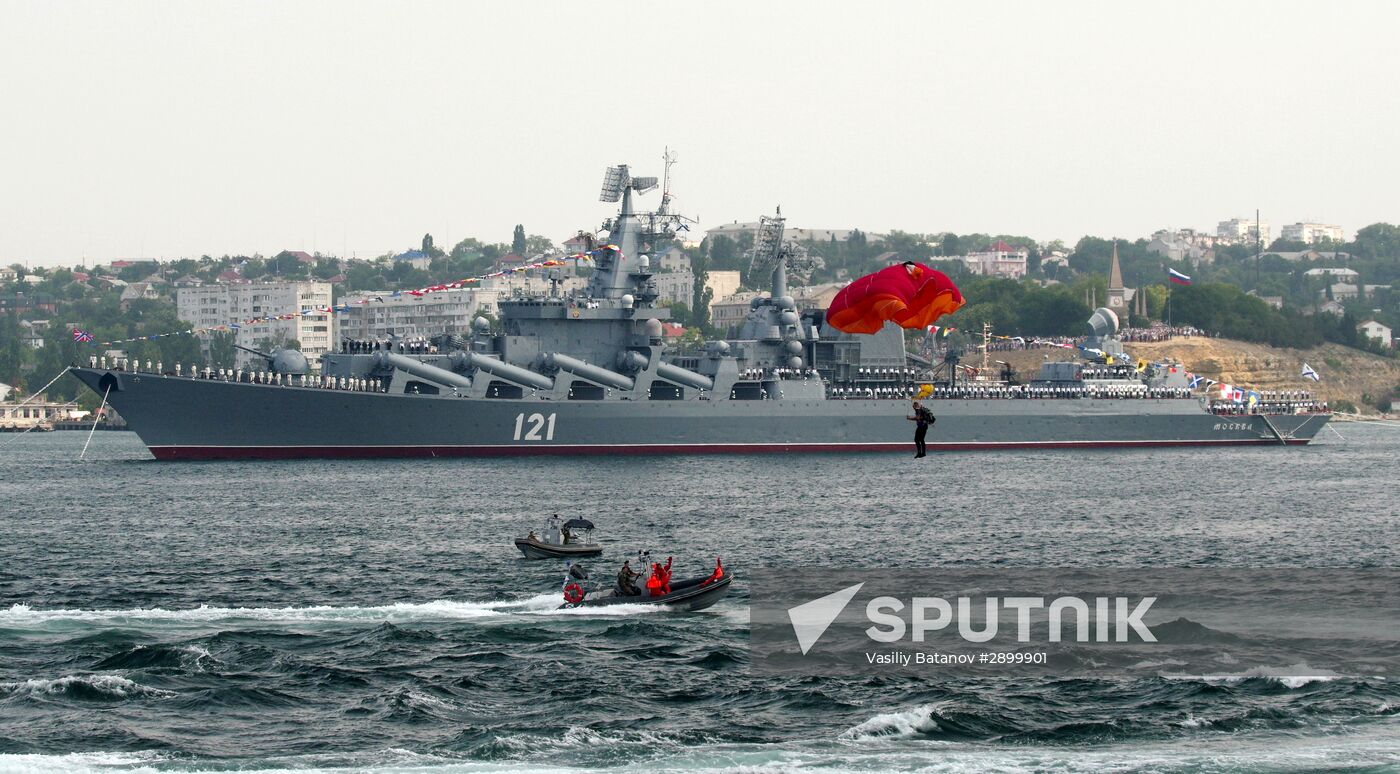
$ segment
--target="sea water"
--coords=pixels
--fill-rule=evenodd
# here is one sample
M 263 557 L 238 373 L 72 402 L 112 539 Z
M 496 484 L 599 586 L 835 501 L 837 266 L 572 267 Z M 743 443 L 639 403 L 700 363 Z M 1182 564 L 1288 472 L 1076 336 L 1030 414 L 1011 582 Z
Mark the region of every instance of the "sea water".
M 847 455 L 156 463 L 131 433 L 98 433 L 82 462 L 83 433 L 29 434 L 0 449 L 0 771 L 562 771 L 611 769 L 667 771 L 1214 771 L 1329 768 L 1382 771 L 1400 769 L 1400 685 L 1382 679 L 1281 679 L 1243 664 L 1237 679 L 999 677 L 968 679 L 886 674 L 756 676 L 749 671 L 746 569 L 760 567 L 1368 567 L 1400 564 L 1400 428 L 1352 424 L 1306 448 L 1129 450 Z M 705 612 L 675 615 L 642 606 L 560 611 L 561 563 L 523 560 L 510 541 L 552 513 L 594 520 L 609 552 L 587 564 L 604 579 L 638 548 L 676 557 L 676 577 L 708 573 L 719 555 L 736 576 L 730 597 Z

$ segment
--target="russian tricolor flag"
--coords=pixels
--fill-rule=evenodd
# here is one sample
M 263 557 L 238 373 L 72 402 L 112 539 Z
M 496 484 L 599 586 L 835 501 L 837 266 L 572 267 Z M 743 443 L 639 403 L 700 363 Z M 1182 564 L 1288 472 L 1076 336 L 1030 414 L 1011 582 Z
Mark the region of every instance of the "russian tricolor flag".
M 1170 281 L 1175 284 L 1187 286 L 1191 285 L 1192 283 L 1191 277 L 1173 269 L 1169 268 L 1168 271 Z

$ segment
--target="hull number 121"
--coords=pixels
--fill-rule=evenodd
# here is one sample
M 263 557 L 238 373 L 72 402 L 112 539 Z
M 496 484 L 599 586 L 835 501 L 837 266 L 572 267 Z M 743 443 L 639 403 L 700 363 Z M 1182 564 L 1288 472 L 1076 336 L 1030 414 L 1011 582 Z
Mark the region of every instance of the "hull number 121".
M 540 413 L 535 413 L 528 415 L 522 413 L 517 415 L 514 426 L 514 441 L 550 441 L 554 440 L 555 420 L 556 416 L 553 412 L 546 416 Z

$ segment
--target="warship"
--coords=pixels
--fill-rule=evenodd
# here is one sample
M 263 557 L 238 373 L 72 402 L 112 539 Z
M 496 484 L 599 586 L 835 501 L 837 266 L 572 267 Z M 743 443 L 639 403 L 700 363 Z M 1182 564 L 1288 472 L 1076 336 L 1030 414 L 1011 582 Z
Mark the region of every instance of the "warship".
M 761 219 L 751 253 L 750 277 L 771 277 L 771 294 L 755 299 L 736 337 L 712 340 L 682 352 L 666 345 L 662 324 L 671 314 L 659 301 L 650 254 L 674 240 L 688 219 L 671 212 L 668 190 L 655 211 L 635 211 L 633 199 L 658 187 L 657 177 L 635 177 L 624 164 L 607 170 L 601 200 L 619 204 L 618 214 L 603 223 L 586 288 L 501 298 L 497 324 L 478 317 L 466 331 L 442 331 L 432 347 L 406 347 L 400 342 L 378 342 L 321 356 L 319 374 L 296 349 L 264 353 L 266 368 L 255 370 L 196 368 L 172 370 L 94 359 L 74 374 L 118 411 L 158 460 L 539 455 L 854 452 L 910 452 L 909 398 L 922 393 L 938 420 L 926 444 L 931 451 L 1024 448 L 1098 448 L 1307 444 L 1328 421 L 1325 407 L 1296 392 L 1248 403 L 1213 400 L 1190 389 L 1185 368 L 1169 363 L 1137 368 L 1113 365 L 1118 319 L 1108 308 L 1094 311 L 1087 349 L 1098 357 L 1045 363 L 1033 380 L 968 378 L 955 350 L 930 359 L 907 351 L 903 330 L 891 324 L 874 335 L 847 335 L 826 324 L 824 309 L 800 309 L 788 289 L 788 268 L 804 258 L 800 247 L 785 239 L 782 213 Z

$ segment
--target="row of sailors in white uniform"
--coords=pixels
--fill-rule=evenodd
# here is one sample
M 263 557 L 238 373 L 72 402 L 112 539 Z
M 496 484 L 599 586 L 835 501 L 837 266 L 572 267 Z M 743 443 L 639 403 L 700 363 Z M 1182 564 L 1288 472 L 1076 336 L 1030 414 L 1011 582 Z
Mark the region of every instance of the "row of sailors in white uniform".
M 382 391 L 382 382 L 377 379 L 338 377 L 312 374 L 302 375 L 293 375 L 264 371 L 225 368 L 201 367 L 192 364 L 187 368 L 176 362 L 173 371 L 166 372 L 161 361 L 142 361 L 122 358 L 112 361 L 112 370 L 171 375 L 202 379 L 283 386 L 315 387 L 350 391 L 373 392 Z M 104 370 L 108 367 L 107 358 L 90 357 L 90 365 L 95 368 L 100 364 Z
M 817 377 L 817 373 L 814 369 L 808 368 L 748 368 L 739 370 L 739 377 L 741 381 L 761 381 L 773 379 L 808 379 Z
M 1158 399 L 1191 397 L 1191 392 L 1188 388 L 1149 387 L 1145 385 L 1089 385 L 1081 387 L 1014 385 L 981 386 L 977 385 L 944 386 L 938 385 L 926 399 L 1045 399 L 1090 397 L 1131 399 L 1148 398 Z M 828 392 L 828 396 L 837 399 L 905 399 L 915 397 L 919 391 L 917 384 L 893 387 L 834 386 Z

